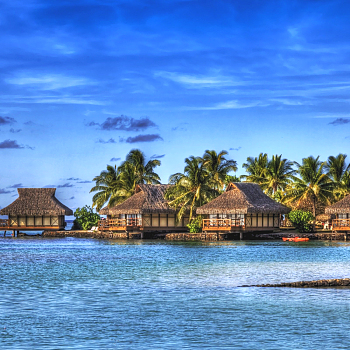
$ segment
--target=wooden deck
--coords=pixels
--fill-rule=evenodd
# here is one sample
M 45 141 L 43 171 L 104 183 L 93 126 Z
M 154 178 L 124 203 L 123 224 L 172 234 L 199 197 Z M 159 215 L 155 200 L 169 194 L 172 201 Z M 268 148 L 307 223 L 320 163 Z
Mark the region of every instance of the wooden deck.
M 241 220 L 239 219 L 235 220 L 229 219 L 203 219 L 203 225 L 202 230 L 205 231 L 230 231 L 234 229 L 244 229 L 244 225 L 241 225 Z
M 98 223 L 98 230 L 101 231 L 127 231 L 128 228 L 138 228 L 142 227 L 142 219 L 135 218 L 132 218 L 128 219 L 112 219 L 100 220 Z
M 350 219 L 336 219 L 332 220 L 332 230 L 335 231 L 350 231 Z

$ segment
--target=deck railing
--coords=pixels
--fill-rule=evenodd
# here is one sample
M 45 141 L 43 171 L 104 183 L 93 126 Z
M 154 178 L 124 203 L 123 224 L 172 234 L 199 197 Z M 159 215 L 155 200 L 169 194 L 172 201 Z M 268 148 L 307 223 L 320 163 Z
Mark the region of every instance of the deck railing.
M 332 227 L 334 231 L 339 230 L 349 230 L 350 232 L 350 219 L 336 219 L 332 220 Z
M 142 219 L 140 218 L 129 218 L 125 219 L 114 219 L 100 220 L 98 223 L 98 229 L 101 231 L 105 231 L 111 230 L 109 231 L 118 230 L 126 230 L 128 226 L 129 227 L 135 227 L 142 226 Z
M 234 227 L 243 227 L 243 220 L 241 219 L 203 219 L 203 230 L 231 230 L 233 226 Z
M 0 227 L 8 227 L 9 225 L 9 220 L 5 219 L 0 219 Z

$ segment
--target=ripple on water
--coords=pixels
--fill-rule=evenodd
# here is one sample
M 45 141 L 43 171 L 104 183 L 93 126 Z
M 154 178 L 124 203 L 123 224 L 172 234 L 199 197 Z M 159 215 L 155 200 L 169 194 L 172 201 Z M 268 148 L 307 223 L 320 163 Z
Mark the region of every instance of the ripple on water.
M 0 273 L 0 349 L 7 349 L 180 349 L 204 349 L 208 348 L 233 349 L 346 349 L 350 339 L 344 328 L 350 316 L 350 289 L 236 288 L 240 285 L 285 282 L 290 281 L 349 277 L 350 245 L 345 243 L 340 244 L 317 242 L 301 245 L 266 242 L 181 243 L 126 241 L 103 241 L 71 238 L 63 239 L 24 238 L 20 239 L 0 239 L 0 254 L 2 266 Z

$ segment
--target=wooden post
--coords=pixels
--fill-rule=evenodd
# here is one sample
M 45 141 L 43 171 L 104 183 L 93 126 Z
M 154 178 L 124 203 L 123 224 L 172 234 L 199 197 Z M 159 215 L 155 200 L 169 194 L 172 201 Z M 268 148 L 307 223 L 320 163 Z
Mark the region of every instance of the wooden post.
M 243 232 L 241 230 L 240 235 L 240 240 L 243 240 Z
M 144 237 L 144 233 L 145 232 L 141 231 L 141 239 L 145 238 Z

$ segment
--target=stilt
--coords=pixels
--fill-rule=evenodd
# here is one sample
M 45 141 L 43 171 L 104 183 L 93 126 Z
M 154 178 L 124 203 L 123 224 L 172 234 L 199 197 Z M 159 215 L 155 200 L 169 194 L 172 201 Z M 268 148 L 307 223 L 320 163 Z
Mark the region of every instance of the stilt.
M 142 240 L 144 237 L 144 232 L 142 231 L 140 231 L 140 236 Z
M 240 240 L 243 240 L 243 232 L 240 232 Z

